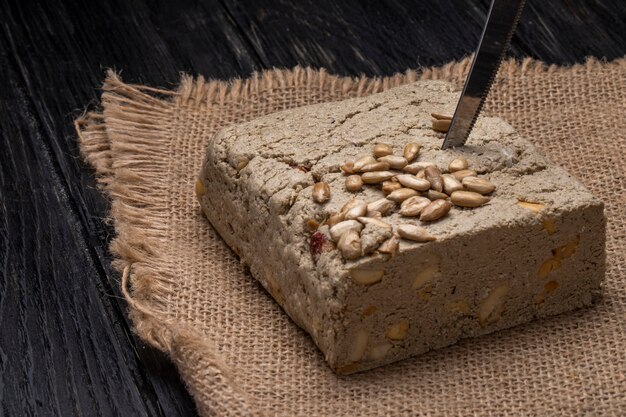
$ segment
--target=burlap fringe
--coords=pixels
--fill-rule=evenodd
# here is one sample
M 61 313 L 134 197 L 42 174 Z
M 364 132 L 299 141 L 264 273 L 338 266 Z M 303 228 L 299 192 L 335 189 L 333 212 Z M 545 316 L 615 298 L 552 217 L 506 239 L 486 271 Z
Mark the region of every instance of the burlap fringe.
M 200 384 L 188 384 L 202 415 L 255 415 L 251 399 L 241 392 L 214 347 L 204 339 L 166 318 L 162 310 L 170 295 L 174 278 L 164 260 L 162 242 L 170 208 L 161 204 L 168 199 L 149 185 L 162 173 L 153 170 L 154 160 L 163 160 L 164 156 L 152 150 L 155 143 L 167 141 L 170 133 L 161 128 L 161 121 L 171 117 L 176 106 L 205 108 L 229 102 L 252 99 L 266 90 L 300 88 L 304 85 L 332 91 L 351 92 L 350 96 L 364 96 L 421 79 L 450 79 L 461 85 L 471 67 L 471 56 L 460 61 L 437 68 L 423 68 L 384 78 L 340 77 L 310 68 L 274 69 L 254 74 L 246 80 L 221 81 L 183 75 L 179 88 L 173 91 L 123 83 L 115 72 L 109 71 L 103 86 L 103 111 L 86 113 L 75 122 L 84 159 L 96 170 L 99 184 L 111 198 L 111 214 L 117 234 L 110 247 L 115 257 L 114 267 L 122 272 L 122 292 L 128 304 L 136 332 L 143 340 L 169 355 L 187 382 L 194 377 L 188 363 L 199 363 L 188 358 L 199 355 L 211 365 L 203 373 L 213 381 L 211 392 L 193 391 Z M 556 71 L 558 67 L 546 65 L 528 58 L 522 61 L 508 60 L 500 68 L 499 78 L 515 73 L 522 76 Z M 604 63 L 596 59 L 589 59 L 586 63 L 575 65 L 572 69 L 588 70 Z M 240 404 L 237 408 L 222 409 L 221 404 Z M 118 130 L 109 128 L 113 119 Z M 156 264 L 164 267 L 158 271 L 151 266 Z
M 99 184 L 111 198 L 111 217 L 114 221 L 117 235 L 109 247 L 115 258 L 113 266 L 122 272 L 121 290 L 130 308 L 130 314 L 136 333 L 146 342 L 169 355 L 187 382 L 195 377 L 197 372 L 189 372 L 183 359 L 198 354 L 208 365 L 201 371 L 214 382 L 212 392 L 194 392 L 195 383 L 187 386 L 200 405 L 208 409 L 198 411 L 205 415 L 224 415 L 227 411 L 233 415 L 251 415 L 253 409 L 248 398 L 239 391 L 227 367 L 213 346 L 204 339 L 168 319 L 162 309 L 171 294 L 173 277 L 163 259 L 160 241 L 163 237 L 169 211 L 162 203 L 167 199 L 148 184 L 163 174 L 152 169 L 154 161 L 165 156 L 151 151 L 155 143 L 166 141 L 168 133 L 161 128 L 160 121 L 172 116 L 173 108 L 168 99 L 158 99 L 154 95 L 173 96 L 177 94 L 164 90 L 124 84 L 115 73 L 109 71 L 103 87 L 102 100 L 104 111 L 84 114 L 75 123 L 84 157 L 96 170 Z M 237 411 L 220 409 L 225 403 L 231 405 L 238 404 Z M 107 129 L 105 122 L 114 121 L 118 130 Z M 164 268 L 157 271 L 152 266 L 155 262 Z

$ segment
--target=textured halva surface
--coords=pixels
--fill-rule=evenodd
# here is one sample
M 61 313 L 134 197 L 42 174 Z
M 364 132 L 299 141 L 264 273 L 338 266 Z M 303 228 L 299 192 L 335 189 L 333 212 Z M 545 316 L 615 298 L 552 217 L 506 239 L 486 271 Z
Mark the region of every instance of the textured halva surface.
M 578 181 L 537 153 L 534 147 L 501 119 L 480 117 L 465 148 L 440 151 L 443 135 L 432 130 L 430 112 L 452 113 L 460 92 L 445 82 L 429 81 L 400 87 L 368 97 L 311 106 L 280 112 L 220 130 L 210 142 L 200 177 L 203 189 L 199 196 L 202 209 L 214 227 L 293 320 L 310 334 L 332 368 L 339 373 L 350 373 L 375 367 L 451 344 L 464 337 L 476 336 L 591 304 L 598 293 L 605 269 L 605 221 L 602 203 L 592 196 Z M 399 156 L 407 142 L 416 142 L 422 146 L 418 161 L 432 161 L 444 170 L 455 157 L 465 155 L 471 168 L 498 186 L 489 203 L 474 209 L 453 208 L 445 218 L 427 225 L 395 213 L 382 219 L 392 225 L 414 224 L 423 226 L 438 239 L 424 244 L 401 240 L 399 253 L 394 257 L 375 253 L 347 262 L 336 249 L 321 252 L 317 258 L 310 255 L 310 231 L 305 224 L 312 219 L 321 223 L 354 196 L 369 202 L 385 197 L 379 187 L 366 186 L 359 193 L 346 192 L 340 166 L 347 161 L 371 154 L 374 143 L 389 143 Z M 319 180 L 330 184 L 332 198 L 325 204 L 316 204 L 311 197 L 312 185 Z M 360 285 L 351 278 L 354 270 L 382 271 L 382 280 L 371 285 Z M 521 200 L 542 204 L 538 213 L 516 204 Z

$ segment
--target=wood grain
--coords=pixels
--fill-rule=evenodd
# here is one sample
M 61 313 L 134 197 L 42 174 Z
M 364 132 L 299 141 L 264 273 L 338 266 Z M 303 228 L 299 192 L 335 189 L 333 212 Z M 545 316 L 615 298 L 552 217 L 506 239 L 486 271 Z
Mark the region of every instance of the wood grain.
M 174 87 L 182 71 L 218 78 L 244 76 L 264 68 L 304 65 L 328 68 L 332 73 L 384 75 L 411 68 L 441 64 L 466 55 L 475 48 L 488 6 L 488 0 L 415 1 L 403 0 L 358 1 L 304 0 L 188 0 L 34 1 L 0 0 L 0 415 L 5 416 L 191 416 L 196 414 L 193 404 L 167 358 L 135 339 L 119 291 L 119 277 L 111 269 L 107 247 L 114 230 L 104 220 L 109 204 L 95 186 L 92 171 L 82 163 L 71 121 L 87 107 L 96 105 L 105 68 L 119 70 L 126 81 L 147 83 L 153 86 Z M 626 52 L 626 8 L 621 0 L 530 0 L 513 43 L 512 53 L 517 56 L 528 55 L 554 63 L 581 62 L 587 54 L 612 59 Z

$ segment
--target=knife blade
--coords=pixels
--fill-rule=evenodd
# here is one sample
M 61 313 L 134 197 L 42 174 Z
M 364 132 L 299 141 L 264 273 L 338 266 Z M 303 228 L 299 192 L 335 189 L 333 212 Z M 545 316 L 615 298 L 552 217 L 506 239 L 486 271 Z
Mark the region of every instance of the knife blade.
M 486 23 L 482 32 L 481 39 L 462 93 L 446 136 L 442 145 L 442 149 L 464 145 L 470 133 L 479 114 L 496 75 L 507 48 L 514 33 L 526 0 L 492 0 Z

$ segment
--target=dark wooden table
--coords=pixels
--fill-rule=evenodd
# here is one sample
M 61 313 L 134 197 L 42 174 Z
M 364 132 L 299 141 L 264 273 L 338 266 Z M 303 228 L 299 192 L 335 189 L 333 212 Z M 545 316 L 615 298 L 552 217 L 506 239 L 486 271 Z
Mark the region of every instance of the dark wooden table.
M 299 64 L 325 68 L 339 74 L 387 75 L 410 68 L 442 64 L 469 54 L 476 46 L 488 7 L 489 0 L 307 0 L 199 0 L 17 1 L 0 0 L 0 416 L 195 416 L 193 404 L 168 359 L 142 344 L 132 333 L 119 290 L 119 277 L 111 268 L 107 245 L 115 231 L 105 222 L 108 201 L 96 190 L 92 171 L 81 161 L 71 121 L 87 107 L 96 105 L 105 68 L 121 70 L 124 80 L 168 88 L 176 85 L 181 71 L 216 78 L 244 77 L 254 71 Z M 567 64 L 581 62 L 589 55 L 609 59 L 626 55 L 626 3 L 622 0 L 529 0 L 511 49 L 513 56 L 532 56 L 550 63 Z

